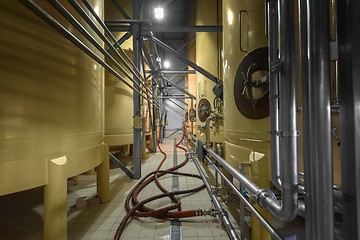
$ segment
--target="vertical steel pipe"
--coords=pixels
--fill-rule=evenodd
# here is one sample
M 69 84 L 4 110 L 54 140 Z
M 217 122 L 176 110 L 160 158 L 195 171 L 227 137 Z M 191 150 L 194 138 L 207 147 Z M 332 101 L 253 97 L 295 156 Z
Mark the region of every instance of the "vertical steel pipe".
M 308 196 L 306 200 L 306 215 L 311 214 L 314 218 L 312 221 L 312 239 L 325 239 L 330 240 L 334 239 L 334 216 L 333 193 L 333 175 L 331 129 L 330 81 L 330 50 L 329 41 L 330 37 L 329 28 L 329 1 L 318 1 L 306 0 L 308 12 L 307 21 L 307 46 L 308 44 L 307 53 L 309 75 L 308 76 L 308 89 L 309 93 L 308 97 L 309 109 L 307 121 L 309 121 L 309 134 L 310 152 L 308 162 L 310 166 L 306 167 L 305 177 L 306 185 L 305 191 Z
M 285 220 L 291 220 L 296 216 L 297 208 L 297 143 L 296 116 L 296 75 L 295 66 L 296 68 L 295 53 L 294 12 L 294 1 L 280 0 L 278 9 L 279 33 L 279 55 L 280 59 L 279 78 L 279 129 L 277 133 L 279 136 L 279 147 L 280 167 L 281 177 L 280 175 L 282 198 L 281 206 L 274 204 L 273 199 L 265 197 L 265 204 L 267 208 L 278 216 Z
M 141 176 L 141 129 L 135 128 L 133 133 L 134 139 L 134 149 L 133 153 L 134 165 L 134 178 L 139 179 Z M 138 23 L 134 23 L 132 26 L 133 32 L 132 30 L 133 36 L 133 55 L 134 69 L 140 69 L 140 51 L 139 44 L 138 40 L 140 31 L 140 27 Z M 133 111 L 134 117 L 141 117 L 140 95 L 135 92 L 133 94 Z M 132 5 L 133 19 L 140 19 L 140 7 L 139 0 L 134 0 Z M 134 83 L 138 83 L 139 79 L 136 77 L 134 77 Z M 137 86 L 133 86 L 136 88 L 140 91 L 140 88 Z
M 279 143 L 279 137 L 277 133 L 279 129 L 279 104 L 278 102 L 279 94 L 278 90 L 279 86 L 279 82 L 277 71 L 279 68 L 278 48 L 277 41 L 277 1 L 268 1 L 267 13 L 268 19 L 267 18 L 268 27 L 269 65 L 269 100 L 271 135 L 271 179 L 274 186 L 279 189 L 281 188 L 280 173 Z
M 307 18 L 308 13 L 307 10 L 307 1 L 299 1 L 300 34 L 300 47 L 301 69 L 302 100 L 302 120 L 303 134 L 302 132 L 303 140 L 303 150 L 304 172 L 305 178 L 304 176 L 305 190 L 305 207 L 306 205 L 305 214 L 305 233 L 306 239 L 315 239 L 312 229 L 315 216 L 313 214 L 315 205 L 311 204 L 311 195 L 306 193 L 306 192 L 310 191 L 312 183 L 311 165 L 310 158 L 310 125 L 312 121 L 309 117 L 309 81 L 308 62 L 307 55 L 308 57 Z
M 360 1 L 356 0 L 349 0 L 347 1 L 338 1 L 338 30 L 339 52 L 339 75 L 341 79 L 339 83 L 340 113 L 341 158 L 343 213 L 343 239 L 360 239 L 360 147 L 359 149 L 360 141 L 360 84 L 360 33 L 358 17 L 360 10 Z

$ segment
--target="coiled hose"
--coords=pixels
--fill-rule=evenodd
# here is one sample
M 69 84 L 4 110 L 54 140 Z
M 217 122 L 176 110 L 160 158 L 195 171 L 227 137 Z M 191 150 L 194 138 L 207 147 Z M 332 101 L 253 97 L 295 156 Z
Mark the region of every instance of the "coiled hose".
M 199 175 L 181 172 L 174 172 L 184 166 L 188 161 L 187 157 L 179 164 L 165 170 L 160 170 L 167 157 L 166 153 L 161 148 L 159 142 L 157 142 L 158 149 L 164 156 L 155 171 L 151 172 L 141 179 L 139 181 L 130 192 L 126 198 L 125 203 L 125 207 L 127 214 L 123 219 L 119 226 L 113 240 L 119 240 L 127 224 L 131 221 L 133 217 L 143 217 L 166 218 L 180 218 L 193 217 L 201 215 L 201 211 L 197 210 L 171 211 L 171 210 L 178 209 L 181 205 L 181 200 L 176 196 L 181 195 L 195 193 L 205 188 L 204 184 L 198 187 L 190 189 L 178 191 L 169 191 L 162 186 L 159 180 L 159 178 L 167 174 L 177 175 L 202 179 Z M 148 198 L 141 201 L 139 201 L 138 196 L 145 187 L 155 180 L 155 183 L 162 193 Z M 145 206 L 149 202 L 160 199 L 166 197 L 170 198 L 173 203 L 169 206 L 157 209 L 155 209 Z M 183 141 L 185 134 L 185 124 L 184 126 L 181 140 L 174 146 L 187 152 L 186 148 L 179 146 Z

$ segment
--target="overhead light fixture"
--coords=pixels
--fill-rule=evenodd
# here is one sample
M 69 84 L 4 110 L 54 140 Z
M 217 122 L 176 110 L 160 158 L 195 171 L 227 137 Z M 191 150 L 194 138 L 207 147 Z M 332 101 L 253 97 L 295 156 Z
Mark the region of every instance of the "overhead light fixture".
M 164 9 L 160 7 L 158 7 L 154 9 L 155 17 L 157 19 L 163 19 L 164 17 Z
M 164 63 L 164 68 L 167 69 L 170 67 L 170 62 L 166 60 L 167 61 L 164 61 L 163 65 Z

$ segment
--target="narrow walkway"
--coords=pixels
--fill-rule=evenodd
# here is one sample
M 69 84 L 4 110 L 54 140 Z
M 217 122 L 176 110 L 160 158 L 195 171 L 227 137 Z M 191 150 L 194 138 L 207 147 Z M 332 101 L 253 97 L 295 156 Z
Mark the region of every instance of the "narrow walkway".
M 137 181 L 129 179 L 122 171 L 114 167 L 110 171 L 111 202 L 101 205 L 96 195 L 96 175 L 81 175 L 77 185 L 70 181 L 68 183 L 68 239 L 72 240 L 87 239 L 113 239 L 120 222 L 126 214 L 124 207 L 124 201 L 129 191 Z M 0 239 L 21 239 L 36 240 L 43 239 L 43 187 L 0 197 Z M 186 240 L 222 240 L 229 239 L 218 218 L 209 216 L 180 219 L 176 225 L 180 227 L 179 234 L 175 230 L 171 235 L 171 222 L 167 220 L 162 220 L 151 218 L 138 218 L 131 221 L 126 228 L 121 239 L 126 240 L 133 239 Z M 199 209 L 208 209 L 212 207 L 209 196 L 205 189 L 195 194 L 182 197 L 182 210 Z M 165 169 L 173 166 L 174 138 L 180 139 L 181 135 L 175 134 L 172 138 L 166 139 L 161 147 L 167 154 L 167 159 L 161 169 Z M 142 163 L 142 177 L 154 170 L 162 159 L 163 155 L 159 152 L 152 155 Z M 179 176 L 179 190 L 197 187 L 202 184 L 201 180 L 193 178 Z M 161 193 L 152 182 L 139 195 L 139 200 Z M 169 175 L 160 178 L 162 185 L 171 191 L 173 187 L 173 176 Z M 167 198 L 149 203 L 147 206 L 156 208 L 170 204 L 170 200 Z M 196 166 L 190 161 L 179 171 L 197 174 Z M 185 157 L 184 153 L 181 149 L 177 149 L 177 161 L 182 162 Z M 85 204 L 84 208 L 75 208 L 77 200 Z M 236 225 L 235 221 L 231 221 Z

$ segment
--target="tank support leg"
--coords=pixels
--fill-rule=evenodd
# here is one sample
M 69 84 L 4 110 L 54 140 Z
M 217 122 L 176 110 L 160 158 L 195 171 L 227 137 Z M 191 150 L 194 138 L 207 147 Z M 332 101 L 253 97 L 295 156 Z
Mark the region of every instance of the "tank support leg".
M 96 168 L 97 176 L 97 195 L 100 199 L 100 203 L 105 203 L 109 201 L 110 199 L 110 195 L 109 174 L 109 147 L 106 145 L 104 145 L 103 150 L 103 160 L 101 164 Z
M 59 158 L 50 160 L 48 163 L 48 181 L 44 188 L 44 239 L 46 240 L 59 239 L 63 240 L 67 239 L 67 185 L 66 168 L 67 158 L 64 156 Z

